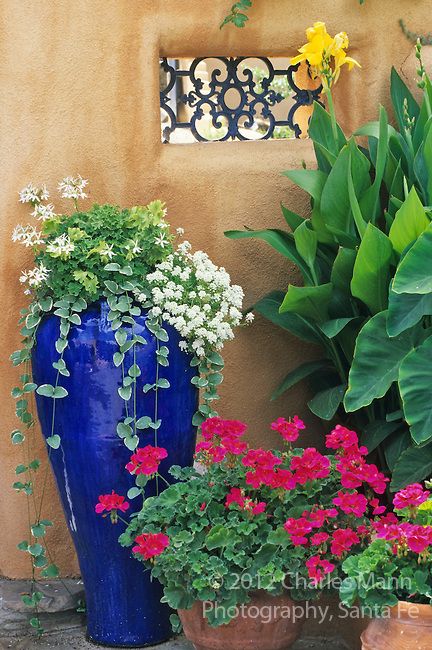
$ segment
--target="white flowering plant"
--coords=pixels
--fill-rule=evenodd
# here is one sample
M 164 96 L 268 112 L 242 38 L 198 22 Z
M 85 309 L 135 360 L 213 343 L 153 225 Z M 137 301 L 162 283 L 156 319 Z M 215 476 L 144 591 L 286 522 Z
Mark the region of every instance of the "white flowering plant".
M 156 337 L 156 367 L 169 365 L 169 348 L 162 344 L 170 340 L 165 323 L 174 327 L 181 336 L 180 348 L 190 355 L 191 364 L 198 371 L 191 381 L 201 390 L 202 400 L 192 422 L 197 427 L 207 418 L 217 415 L 211 404 L 219 398 L 217 389 L 222 380 L 223 359 L 220 353 L 225 343 L 234 337 L 234 328 L 251 319 L 242 315 L 242 288 L 232 284 L 226 270 L 217 266 L 201 250 L 192 254 L 190 242 L 177 243 L 184 231 L 178 228 L 177 235 L 171 233 L 164 204 L 158 199 L 147 205 L 123 209 L 114 205 L 96 205 L 83 211 L 77 202 L 87 198 L 87 179 L 69 176 L 59 183 L 58 190 L 63 198 L 72 200 L 74 208 L 71 214 L 59 214 L 50 200 L 46 185 L 38 187 L 30 183 L 19 194 L 20 202 L 31 205 L 33 223 L 15 226 L 11 239 L 33 251 L 34 266 L 21 272 L 19 280 L 30 299 L 29 307 L 22 310 L 20 322 L 24 346 L 10 356 L 14 365 L 26 367 L 12 393 L 16 401 L 16 414 L 22 425 L 11 433 L 12 444 L 22 444 L 33 430 L 35 420 L 29 409 L 30 397 L 33 392 L 55 400 L 68 396 L 67 389 L 61 385 L 61 378 L 70 374 L 63 357 L 71 327 L 82 324 L 80 315 L 91 303 L 106 301 L 110 309 L 108 316 L 118 347 L 113 358 L 114 365 L 122 368 L 122 384 L 117 391 L 127 405 L 127 417 L 118 423 L 117 431 L 127 448 L 134 452 L 139 442 L 139 429 L 152 427 L 156 434 L 160 423 L 156 411 L 143 418 L 137 417 L 135 399 L 136 381 L 141 372 L 138 367 L 124 368 L 125 354 L 146 342 L 133 330 L 136 319 L 146 312 L 146 327 Z M 55 346 L 59 358 L 52 364 L 57 373 L 55 385 L 34 383 L 31 368 L 31 356 L 39 325 L 44 317 L 52 313 L 60 319 L 60 334 Z M 19 548 L 30 555 L 33 570 L 39 568 L 44 579 L 57 576 L 58 568 L 50 562 L 45 536 L 46 529 L 53 523 L 42 518 L 38 508 L 35 521 L 28 521 L 35 543 L 20 542 Z M 19 478 L 13 488 L 31 497 L 40 460 L 30 457 L 15 469 Z M 38 632 L 42 630 L 37 610 L 40 595 L 34 584 L 32 591 L 24 597 L 26 603 L 36 608 L 36 614 L 30 622 Z M 144 387 L 144 391 L 170 389 L 168 380 L 164 379 Z M 61 446 L 61 436 L 54 434 L 47 439 L 50 454 Z M 138 477 L 129 499 L 144 493 Z M 55 413 L 53 408 L 53 433 Z

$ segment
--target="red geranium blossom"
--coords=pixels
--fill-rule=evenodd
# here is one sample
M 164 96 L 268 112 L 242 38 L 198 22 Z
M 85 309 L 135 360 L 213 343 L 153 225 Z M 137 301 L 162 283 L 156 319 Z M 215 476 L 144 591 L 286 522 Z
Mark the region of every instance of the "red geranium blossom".
M 250 449 L 242 459 L 242 464 L 247 467 L 258 468 L 264 470 L 271 470 L 277 465 L 282 463 L 282 459 L 275 455 L 270 451 L 259 448 L 257 449 Z
M 430 492 L 423 489 L 422 485 L 418 483 L 415 483 L 408 486 L 396 494 L 393 501 L 394 507 L 399 510 L 409 507 L 413 508 L 417 507 L 426 501 L 430 497 Z
M 339 491 L 337 497 L 333 499 L 333 503 L 341 509 L 345 514 L 353 514 L 360 518 L 367 511 L 368 501 L 365 496 L 356 492 L 352 493 L 341 491 Z
M 310 538 L 310 542 L 312 546 L 319 546 L 326 542 L 329 538 L 329 534 L 324 532 L 319 532 L 321 533 L 316 533 Z
M 212 463 L 219 463 L 223 461 L 228 454 L 237 455 L 243 454 L 247 449 L 247 443 L 238 439 L 245 433 L 247 426 L 245 423 L 235 420 L 224 420 L 218 417 L 213 417 L 203 421 L 202 428 L 203 441 L 199 442 L 196 447 L 196 453 L 203 453 L 206 460 Z
M 271 429 L 275 430 L 281 435 L 283 439 L 289 442 L 293 442 L 298 439 L 300 430 L 306 429 L 304 423 L 298 416 L 294 416 L 291 420 L 287 420 L 281 417 L 279 418 L 271 424 Z
M 262 514 L 265 510 L 266 506 L 266 502 L 257 502 L 245 496 L 243 490 L 239 488 L 231 488 L 231 489 L 226 498 L 225 507 L 228 508 L 233 504 L 238 505 L 241 510 L 248 511 L 254 515 Z
M 347 528 L 348 529 L 338 529 L 333 532 L 332 540 L 331 545 L 331 553 L 339 558 L 354 545 L 359 543 L 360 539 L 358 535 L 351 529 Z
M 305 535 L 311 532 L 313 527 L 311 523 L 302 517 L 298 519 L 293 518 L 289 518 L 284 524 L 284 528 L 291 537 L 291 541 L 294 546 L 305 545 L 307 544 L 308 540 Z
M 324 576 L 331 573 L 335 570 L 335 565 L 319 556 L 311 556 L 306 562 L 306 566 L 308 570 L 309 577 L 311 578 L 313 584 L 316 585 L 323 580 Z
M 386 512 L 386 506 L 380 504 L 379 499 L 375 498 L 374 498 L 369 501 L 370 506 L 372 509 L 372 514 L 377 516 L 382 514 Z
M 118 521 L 118 511 L 125 512 L 129 509 L 130 505 L 125 499 L 125 497 L 117 494 L 113 490 L 111 494 L 101 495 L 99 497 L 99 503 L 96 504 L 95 509 L 95 513 L 101 514 L 105 511 L 110 514 L 111 523 L 116 524 Z M 104 517 L 107 515 L 103 515 Z
M 126 469 L 132 474 L 137 475 L 141 474 L 148 475 L 152 475 L 156 473 L 158 469 L 161 460 L 168 456 L 167 450 L 163 448 L 148 445 L 143 448 L 138 448 L 131 458 L 130 462 L 126 465 Z
M 137 545 L 132 548 L 133 552 L 137 554 L 142 555 L 145 560 L 149 560 L 149 559 L 159 555 L 169 546 L 169 537 L 162 533 L 145 533 L 136 537 L 135 541 Z
M 296 481 L 300 484 L 303 485 L 309 481 L 321 478 L 327 478 L 330 473 L 330 460 L 321 454 L 314 448 L 306 448 L 301 456 L 296 456 L 291 459 L 291 469 L 294 473 Z
M 95 509 L 96 513 L 100 514 L 105 511 L 109 512 L 115 510 L 119 510 L 123 512 L 127 511 L 130 507 L 129 503 L 125 501 L 125 497 L 117 494 L 113 490 L 111 494 L 101 495 L 99 497 L 99 503 L 96 504 Z
M 358 446 L 358 437 L 356 432 L 352 431 L 345 427 L 341 425 L 337 425 L 326 437 L 326 447 L 330 449 L 336 449 L 334 450 L 343 449 L 347 449 L 354 448 Z

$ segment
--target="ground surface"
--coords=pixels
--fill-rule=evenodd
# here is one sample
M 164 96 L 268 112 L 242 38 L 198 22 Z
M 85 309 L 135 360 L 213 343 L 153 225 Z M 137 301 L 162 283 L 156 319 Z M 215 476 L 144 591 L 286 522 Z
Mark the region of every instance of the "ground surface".
M 28 591 L 28 585 L 23 581 L 0 580 L 0 650 L 94 650 L 99 647 L 87 641 L 85 635 L 85 617 L 76 611 L 77 603 L 83 596 L 82 582 L 75 580 L 67 580 L 63 585 L 58 582 L 49 582 L 41 588 L 44 594 L 42 605 L 41 621 L 46 632 L 42 638 L 38 640 L 30 634 L 28 623 L 29 614 L 21 601 L 21 594 Z M 337 639 L 314 638 L 302 638 L 290 650 L 350 650 L 343 642 Z M 154 647 L 157 650 L 193 650 L 193 646 L 182 637 Z

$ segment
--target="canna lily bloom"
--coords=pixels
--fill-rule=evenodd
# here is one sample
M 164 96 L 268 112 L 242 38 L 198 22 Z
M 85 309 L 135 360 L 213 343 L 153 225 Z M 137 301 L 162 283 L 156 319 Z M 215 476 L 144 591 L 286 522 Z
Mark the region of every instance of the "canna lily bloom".
M 339 32 L 333 39 L 327 32 L 325 23 L 321 22 L 316 22 L 313 27 L 306 30 L 306 34 L 308 42 L 298 50 L 300 54 L 290 60 L 292 65 L 303 62 L 307 62 L 316 76 L 322 78 L 324 85 L 329 87 L 338 80 L 340 73 L 341 67 L 346 64 L 350 71 L 354 66 L 361 67 L 359 63 L 351 57 L 347 56 L 346 51 L 349 45 L 349 40 L 346 32 Z

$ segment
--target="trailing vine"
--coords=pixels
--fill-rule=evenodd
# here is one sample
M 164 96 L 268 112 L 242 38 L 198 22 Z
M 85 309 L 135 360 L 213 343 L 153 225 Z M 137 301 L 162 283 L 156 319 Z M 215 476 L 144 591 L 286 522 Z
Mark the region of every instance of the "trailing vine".
M 399 22 L 400 27 L 403 33 L 409 41 L 415 44 L 419 41 L 421 45 L 432 45 L 432 33 L 423 34 L 411 31 L 406 25 L 403 19 L 400 19 Z
M 230 23 L 234 25 L 239 28 L 244 28 L 249 18 L 246 12 L 252 7 L 252 0 L 237 0 L 231 7 L 230 11 L 220 24 L 220 28 L 222 28 L 226 25 Z M 366 0 L 359 0 L 359 4 L 361 5 L 365 4 Z
M 22 597 L 23 602 L 35 611 L 29 623 L 40 636 L 43 632 L 38 606 L 43 596 L 38 587 L 38 580 L 59 577 L 59 569 L 53 561 L 45 535 L 54 523 L 43 516 L 44 499 L 50 467 L 45 467 L 39 495 L 35 489 L 41 461 L 33 456 L 35 422 L 34 411 L 34 394 L 52 400 L 50 435 L 46 439 L 49 460 L 63 443 L 56 427 L 57 401 L 68 397 L 68 391 L 62 384 L 62 377 L 71 377 L 64 356 L 68 347 L 71 328 L 81 325 L 81 316 L 93 302 L 106 301 L 109 309 L 107 316 L 117 344 L 113 357 L 114 366 L 122 369 L 118 393 L 124 404 L 125 417 L 117 423 L 117 433 L 131 453 L 136 451 L 142 435 L 150 433 L 156 449 L 161 421 L 159 414 L 159 391 L 169 389 L 169 381 L 160 375 L 160 369 L 169 365 L 169 335 L 164 322 L 170 323 L 182 335 L 181 348 L 191 354 L 191 364 L 197 371 L 191 382 L 201 390 L 201 400 L 192 422 L 197 427 L 208 417 L 216 414 L 212 404 L 218 397 L 217 388 L 222 381 L 223 358 L 218 352 L 226 341 L 233 337 L 233 328 L 242 321 L 241 307 L 243 295 L 241 288 L 231 284 L 227 271 L 216 266 L 200 251 L 192 255 L 187 241 L 174 248 L 175 238 L 170 232 L 163 203 L 155 200 L 147 206 L 122 210 L 112 205 L 95 205 L 87 212 L 78 211 L 78 199 L 86 198 L 84 191 L 87 182 L 79 176 L 65 179 L 58 185 L 62 196 L 73 200 L 75 211 L 70 215 L 55 214 L 53 204 L 46 204 L 49 194 L 44 185 L 39 189 L 30 184 L 20 192 L 20 200 L 33 206 L 32 216 L 43 223 L 40 232 L 31 224 L 16 227 L 12 236 L 13 240 L 33 249 L 36 267 L 22 273 L 20 280 L 31 300 L 28 308 L 22 310 L 20 320 L 22 347 L 11 355 L 12 365 L 26 368 L 12 392 L 21 426 L 11 433 L 12 444 L 24 446 L 24 461 L 16 467 L 17 479 L 12 487 L 28 497 L 28 538 L 19 542 L 18 548 L 30 556 L 32 581 L 29 592 Z M 34 381 L 31 363 L 39 325 L 48 314 L 59 318 L 59 332 L 55 347 L 58 356 L 52 365 L 56 372 L 54 382 L 39 385 Z M 144 393 L 155 392 L 153 413 L 137 414 L 137 379 L 142 375 L 137 360 L 137 348 L 147 344 L 145 337 L 138 333 L 144 324 L 156 341 L 156 369 L 154 381 L 143 386 Z M 161 488 L 158 473 L 151 476 L 138 474 L 127 496 L 132 499 L 142 496 L 148 480 L 155 478 L 157 493 Z M 178 309 L 184 314 L 179 320 Z

